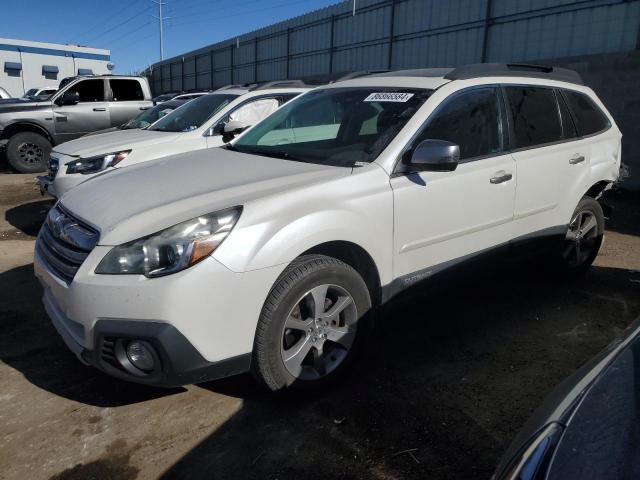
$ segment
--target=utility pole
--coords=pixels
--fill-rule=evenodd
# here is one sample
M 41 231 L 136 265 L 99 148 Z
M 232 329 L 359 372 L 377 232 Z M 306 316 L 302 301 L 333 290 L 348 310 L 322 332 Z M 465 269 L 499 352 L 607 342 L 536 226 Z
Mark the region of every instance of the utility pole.
M 164 49 L 163 28 L 163 24 L 164 20 L 168 19 L 170 17 L 164 17 L 162 12 L 163 6 L 167 4 L 161 0 L 150 0 L 158 5 L 159 13 L 158 17 L 153 17 L 158 19 L 159 23 L 160 50 L 160 61 L 164 60 Z

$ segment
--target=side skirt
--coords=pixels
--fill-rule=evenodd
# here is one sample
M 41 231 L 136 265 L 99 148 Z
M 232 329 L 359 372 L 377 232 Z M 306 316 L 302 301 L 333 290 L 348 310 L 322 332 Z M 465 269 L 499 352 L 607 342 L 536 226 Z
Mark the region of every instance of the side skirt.
M 436 277 L 440 278 L 441 273 L 451 271 L 466 270 L 466 267 L 477 268 L 481 271 L 487 271 L 487 261 L 494 267 L 525 260 L 540 254 L 551 251 L 559 247 L 564 239 L 567 229 L 567 224 L 551 227 L 525 235 L 496 246 L 476 252 L 432 266 L 411 273 L 397 278 L 390 283 L 382 287 L 382 304 L 386 303 L 400 293 L 413 287 L 421 287 Z

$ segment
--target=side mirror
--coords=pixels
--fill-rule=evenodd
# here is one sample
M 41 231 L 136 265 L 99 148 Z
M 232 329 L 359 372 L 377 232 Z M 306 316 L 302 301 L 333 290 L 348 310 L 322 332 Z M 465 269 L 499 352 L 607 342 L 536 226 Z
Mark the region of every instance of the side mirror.
M 80 99 L 78 91 L 68 91 L 63 92 L 62 96 L 57 98 L 56 102 L 59 106 L 63 106 L 74 105 L 78 104 Z
M 460 150 L 458 145 L 449 141 L 432 139 L 428 139 L 421 142 L 414 151 L 410 159 L 403 161 L 407 168 L 411 170 L 424 171 L 455 171 L 458 165 L 460 156 Z
M 223 140 L 225 143 L 231 141 L 234 137 L 250 127 L 250 125 L 244 122 L 240 121 L 230 121 L 224 126 L 223 131 Z

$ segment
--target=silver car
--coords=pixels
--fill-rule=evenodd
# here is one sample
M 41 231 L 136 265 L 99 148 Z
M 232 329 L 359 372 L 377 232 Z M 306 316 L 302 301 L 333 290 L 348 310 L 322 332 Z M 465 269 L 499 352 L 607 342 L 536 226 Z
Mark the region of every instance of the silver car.
M 65 79 L 61 82 L 59 90 L 49 98 L 21 99 L 8 103 L 0 103 L 0 146 L 5 145 L 7 159 L 13 168 L 22 173 L 45 171 L 46 161 L 53 146 L 97 130 L 101 130 L 121 125 L 152 106 L 150 89 L 146 78 L 140 77 L 103 75 L 105 76 L 82 76 Z

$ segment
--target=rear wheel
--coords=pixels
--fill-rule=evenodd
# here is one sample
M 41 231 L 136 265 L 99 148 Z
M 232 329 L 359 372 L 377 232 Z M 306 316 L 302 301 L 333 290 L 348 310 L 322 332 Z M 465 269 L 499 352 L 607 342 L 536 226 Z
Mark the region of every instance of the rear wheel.
M 565 272 L 572 274 L 580 274 L 587 271 L 596 257 L 602 242 L 604 231 L 604 215 L 601 207 L 597 201 L 585 196 L 579 203 L 575 210 L 569 223 L 563 244 L 561 264 Z
M 31 132 L 21 132 L 13 135 L 7 144 L 6 150 L 7 160 L 14 169 L 21 173 L 31 173 L 46 171 L 46 163 L 52 147 L 50 142 L 43 136 L 37 133 Z
M 286 269 L 274 286 L 263 308 L 255 337 L 252 370 L 259 380 L 270 389 L 275 391 L 290 386 L 301 388 L 320 386 L 336 379 L 346 371 L 360 350 L 361 344 L 371 326 L 371 302 L 367 286 L 359 274 L 348 265 L 334 258 L 320 255 L 302 256 Z

